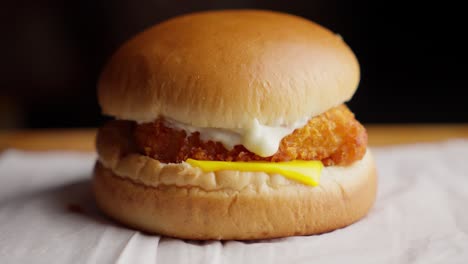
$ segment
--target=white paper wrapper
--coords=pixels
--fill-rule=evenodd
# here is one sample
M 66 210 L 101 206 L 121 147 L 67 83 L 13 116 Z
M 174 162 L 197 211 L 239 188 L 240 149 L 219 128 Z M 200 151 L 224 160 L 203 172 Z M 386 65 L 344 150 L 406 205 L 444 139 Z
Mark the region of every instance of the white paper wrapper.
M 0 263 L 207 263 L 468 263 L 468 141 L 458 140 L 443 143 L 392 147 L 388 148 L 374 148 L 379 174 L 379 188 L 377 202 L 367 217 L 352 226 L 319 236 L 295 237 L 247 243 L 238 241 L 220 242 L 215 241 L 203 242 L 186 241 L 149 235 L 122 227 L 108 220 L 96 210 L 90 188 L 90 174 L 95 159 L 95 155 L 59 152 L 35 153 L 8 151 L 0 155 Z

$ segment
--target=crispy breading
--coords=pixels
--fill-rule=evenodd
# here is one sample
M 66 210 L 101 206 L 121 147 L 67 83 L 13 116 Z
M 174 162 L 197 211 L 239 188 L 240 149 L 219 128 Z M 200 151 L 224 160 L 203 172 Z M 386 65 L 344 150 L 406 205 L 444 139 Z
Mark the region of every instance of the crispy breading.
M 178 163 L 190 158 L 201 160 L 234 161 L 270 161 L 274 162 L 296 160 L 321 160 L 326 166 L 335 165 L 348 165 L 362 158 L 365 153 L 367 144 L 367 134 L 365 128 L 354 118 L 354 114 L 343 104 L 320 115 L 310 119 L 305 126 L 296 130 L 282 139 L 278 151 L 272 156 L 264 158 L 249 151 L 241 144 L 228 151 L 220 142 L 202 141 L 198 132 L 187 135 L 185 131 L 178 130 L 167 127 L 161 118 L 154 122 L 137 125 L 135 129 L 135 141 L 140 151 L 145 154 L 161 161 Z

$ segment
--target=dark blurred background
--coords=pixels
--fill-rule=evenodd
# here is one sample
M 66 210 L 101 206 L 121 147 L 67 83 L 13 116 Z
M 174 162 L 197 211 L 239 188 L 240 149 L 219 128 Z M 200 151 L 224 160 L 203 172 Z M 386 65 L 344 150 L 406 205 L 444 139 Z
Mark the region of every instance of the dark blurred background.
M 96 82 L 101 69 L 111 54 L 125 41 L 135 34 L 156 23 L 176 15 L 200 10 L 242 8 L 270 9 L 291 13 L 311 19 L 339 33 L 356 53 L 362 67 L 362 78 L 358 92 L 349 104 L 360 120 L 365 123 L 403 123 L 468 122 L 467 86 L 466 43 L 466 18 L 465 9 L 451 1 L 416 2 L 412 1 L 340 1 L 336 0 L 306 1 L 257 1 L 253 0 L 173 1 L 150 0 L 138 1 L 106 0 L 84 1 L 45 1 L 3 1 L 0 10 L 1 39 L 0 44 L 0 128 L 94 127 L 103 121 L 96 99 Z

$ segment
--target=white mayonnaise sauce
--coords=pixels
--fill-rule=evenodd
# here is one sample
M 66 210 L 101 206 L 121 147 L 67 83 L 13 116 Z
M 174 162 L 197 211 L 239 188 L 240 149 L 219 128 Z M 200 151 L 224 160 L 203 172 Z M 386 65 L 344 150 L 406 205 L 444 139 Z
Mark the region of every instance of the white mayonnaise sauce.
M 309 118 L 304 118 L 298 121 L 291 126 L 268 126 L 260 124 L 257 119 L 252 120 L 245 128 L 239 129 L 208 128 L 202 127 L 196 127 L 165 118 L 165 124 L 169 127 L 176 129 L 185 130 L 189 134 L 199 131 L 201 140 L 206 141 L 216 141 L 222 143 L 226 149 L 230 150 L 236 145 L 242 145 L 250 151 L 262 157 L 266 157 L 271 156 L 277 152 L 281 141 L 285 136 L 291 134 L 296 129 L 304 126 L 307 122 Z

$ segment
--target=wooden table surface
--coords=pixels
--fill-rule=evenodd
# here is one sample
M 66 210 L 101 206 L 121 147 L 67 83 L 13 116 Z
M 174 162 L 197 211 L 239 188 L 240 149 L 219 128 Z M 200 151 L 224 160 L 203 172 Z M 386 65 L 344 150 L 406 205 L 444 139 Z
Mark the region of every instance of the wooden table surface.
M 17 131 L 8 131 L 0 132 L 0 151 L 10 148 L 38 151 L 47 150 L 65 150 L 88 151 L 94 151 L 94 142 L 96 129 L 75 129 L 71 130 L 59 129 L 57 130 L 39 130 Z M 382 146 L 426 142 L 432 142 L 458 138 L 464 138 L 468 139 L 468 124 L 449 125 L 445 124 L 442 125 L 432 124 L 430 125 L 366 125 L 369 136 L 369 144 L 372 146 Z

